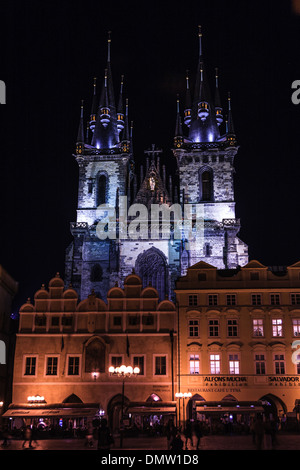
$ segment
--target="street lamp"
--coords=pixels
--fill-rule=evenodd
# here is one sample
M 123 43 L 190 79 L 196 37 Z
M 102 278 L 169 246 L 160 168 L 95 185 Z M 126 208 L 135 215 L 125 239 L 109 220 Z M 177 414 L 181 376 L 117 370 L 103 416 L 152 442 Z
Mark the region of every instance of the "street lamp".
M 177 392 L 176 394 L 175 392 L 175 397 L 179 399 L 179 428 L 181 424 L 180 415 L 180 399 L 183 398 L 183 421 L 185 425 L 185 398 L 189 398 L 193 395 L 192 394 L 191 392 L 187 392 L 181 393 L 183 392 Z
M 109 368 L 109 372 L 111 375 L 115 375 L 122 378 L 122 395 L 121 410 L 120 431 L 120 448 L 122 448 L 123 444 L 123 421 L 124 399 L 124 394 L 125 380 L 128 378 L 137 376 L 140 372 L 139 366 L 134 368 L 130 366 L 129 366 L 122 365 L 118 367 L 110 366 Z

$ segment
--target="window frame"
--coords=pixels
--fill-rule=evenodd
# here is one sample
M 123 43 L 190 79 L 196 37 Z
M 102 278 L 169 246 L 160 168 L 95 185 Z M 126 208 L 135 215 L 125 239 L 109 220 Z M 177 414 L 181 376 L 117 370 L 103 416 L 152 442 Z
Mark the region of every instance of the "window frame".
M 153 357 L 153 376 L 156 377 L 167 377 L 168 375 L 168 363 L 167 359 L 168 355 L 166 354 L 154 354 Z M 165 365 L 160 364 L 160 367 L 165 367 L 165 373 L 156 373 L 157 369 L 156 364 L 157 359 L 160 359 L 158 358 L 166 360 L 165 361 Z
M 23 371 L 22 376 L 25 377 L 37 377 L 38 371 L 38 355 L 36 354 L 25 354 L 23 357 Z M 27 374 L 26 373 L 27 366 L 26 365 L 27 359 L 34 359 L 35 361 L 34 370 L 34 374 L 31 373 Z M 32 368 L 32 365 L 30 365 L 30 368 Z
M 81 377 L 82 359 L 82 355 L 78 354 L 67 354 L 67 372 L 66 376 L 69 377 Z M 69 373 L 70 369 L 70 359 L 77 359 L 78 357 L 78 374 L 72 373 L 71 374 Z M 76 367 L 76 365 L 72 367 Z
M 49 355 L 45 355 L 45 365 L 44 376 L 47 377 L 57 377 L 59 376 L 59 372 L 60 356 L 56 354 L 47 354 Z M 49 374 L 47 373 L 48 369 L 48 360 L 50 359 L 57 359 L 57 364 L 56 366 L 57 370 L 56 374 Z

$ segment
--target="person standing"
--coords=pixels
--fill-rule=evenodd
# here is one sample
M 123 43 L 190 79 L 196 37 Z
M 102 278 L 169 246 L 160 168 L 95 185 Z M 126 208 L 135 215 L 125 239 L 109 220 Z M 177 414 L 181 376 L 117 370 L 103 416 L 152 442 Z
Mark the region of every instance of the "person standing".
M 102 419 L 98 430 L 98 447 L 97 445 L 98 450 L 109 450 L 113 442 L 113 438 L 110 432 L 110 430 L 107 424 L 107 420 L 106 419 Z
M 199 450 L 200 442 L 200 441 L 203 436 L 201 428 L 201 425 L 199 421 L 197 420 L 195 424 L 194 430 L 197 441 L 196 444 L 196 450 Z
M 263 448 L 264 435 L 265 433 L 264 424 L 261 415 L 257 415 L 257 418 L 254 424 L 255 441 L 257 450 L 262 450 Z

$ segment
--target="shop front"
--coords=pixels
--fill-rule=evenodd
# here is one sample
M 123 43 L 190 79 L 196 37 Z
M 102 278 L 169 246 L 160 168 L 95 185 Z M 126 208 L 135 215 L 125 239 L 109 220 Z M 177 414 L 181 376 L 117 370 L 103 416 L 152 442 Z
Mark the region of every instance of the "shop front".
M 195 413 L 194 419 L 199 420 L 206 429 L 212 433 L 236 433 L 241 434 L 250 432 L 251 423 L 254 421 L 258 414 L 265 414 L 265 409 L 261 401 L 200 401 L 195 403 L 194 412 Z
M 39 437 L 83 437 L 88 427 L 95 419 L 99 419 L 103 413 L 99 405 L 95 403 L 60 403 L 48 404 L 11 404 L 2 417 L 8 420 L 9 429 L 16 434 L 21 433 L 26 426 L 34 426 L 39 434 Z
M 127 424 L 127 430 L 135 430 L 138 432 L 142 432 L 150 434 L 163 434 L 169 422 L 176 423 L 176 402 L 172 401 L 168 402 L 160 401 L 151 401 L 149 402 L 130 402 L 125 410 L 124 423 L 125 427 Z

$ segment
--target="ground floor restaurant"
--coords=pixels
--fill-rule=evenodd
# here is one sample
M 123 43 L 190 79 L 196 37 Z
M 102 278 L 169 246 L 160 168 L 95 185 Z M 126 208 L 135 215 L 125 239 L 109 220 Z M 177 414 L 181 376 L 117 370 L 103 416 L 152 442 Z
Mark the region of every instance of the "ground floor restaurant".
M 44 437 L 58 436 L 73 437 L 83 437 L 94 430 L 102 418 L 106 418 L 112 432 L 117 435 L 121 430 L 127 435 L 135 436 L 141 433 L 152 435 L 163 435 L 170 423 L 184 430 L 187 422 L 200 422 L 203 432 L 216 434 L 231 433 L 243 434 L 250 432 L 251 424 L 256 418 L 258 414 L 275 422 L 278 429 L 299 431 L 300 400 L 296 400 L 293 412 L 287 412 L 283 403 L 269 397 L 256 401 L 239 401 L 228 395 L 219 401 L 206 401 L 198 394 L 173 401 L 154 400 L 142 402 L 123 401 L 116 398 L 110 402 L 107 410 L 103 410 L 100 403 L 67 403 L 11 404 L 7 410 L 2 416 L 2 420 L 8 424 L 10 430 L 20 435 L 27 425 L 33 426 Z

